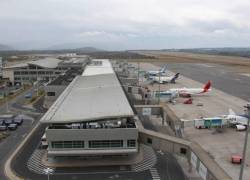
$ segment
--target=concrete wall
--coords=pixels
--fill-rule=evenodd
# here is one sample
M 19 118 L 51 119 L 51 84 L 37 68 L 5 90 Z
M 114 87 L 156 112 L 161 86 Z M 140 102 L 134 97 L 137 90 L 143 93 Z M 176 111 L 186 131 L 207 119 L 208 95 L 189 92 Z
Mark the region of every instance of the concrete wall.
M 141 143 L 149 145 L 153 147 L 154 149 L 159 150 L 170 153 L 175 154 L 182 156 L 185 156 L 188 160 L 190 156 L 189 144 L 190 146 L 191 142 L 187 141 L 174 137 L 155 132 L 148 130 L 142 129 L 144 130 L 140 130 L 139 135 L 139 139 Z
M 143 143 L 151 146 L 156 150 L 161 150 L 161 151 L 170 153 L 185 157 L 187 160 L 190 166 L 190 170 L 196 170 L 200 175 L 202 179 L 207 180 L 232 180 L 232 178 L 210 157 L 206 151 L 202 149 L 203 148 L 196 143 L 195 143 L 179 138 L 175 137 L 144 129 L 140 128 L 139 131 L 139 139 L 140 143 Z M 196 159 L 197 157 L 195 164 L 192 164 L 193 161 L 192 158 L 195 155 Z M 192 157 L 191 156 L 192 153 Z
M 44 87 L 45 93 L 44 107 L 47 108 L 49 108 L 55 101 L 59 96 L 66 88 L 68 86 L 64 85 L 49 85 Z M 47 96 L 47 92 L 55 92 L 55 96 Z
M 166 120 L 166 121 L 171 128 L 175 134 L 175 136 L 180 137 L 182 137 L 182 127 L 183 129 L 182 125 L 183 125 L 181 121 L 176 115 L 167 105 L 163 105 L 162 107 L 163 111 L 163 115 Z
M 13 83 L 14 81 L 14 71 L 11 69 L 3 69 L 2 74 L 3 78 L 8 78 L 10 81 L 11 82 Z
M 125 78 L 119 77 L 119 78 L 123 85 L 136 85 L 138 83 L 138 79 L 136 78 Z
M 146 113 L 149 112 L 149 108 L 150 110 L 150 115 L 156 115 L 163 116 L 162 106 L 158 105 L 136 105 L 134 106 L 137 112 L 137 114 L 144 115 L 148 115 L 144 113 Z
M 232 178 L 216 163 L 214 159 L 212 159 L 209 155 L 198 143 L 192 142 L 190 145 L 190 152 L 197 157 L 197 162 L 194 164 L 192 166 L 194 170 L 195 170 L 201 175 L 202 179 L 207 180 L 231 180 Z M 190 161 L 192 165 L 192 161 L 191 157 L 190 156 Z
M 172 136 L 153 131 L 144 129 L 144 128 L 140 122 L 139 127 L 139 142 L 145 144 L 152 146 L 155 150 L 159 150 L 170 153 L 178 155 L 186 158 L 189 165 L 190 165 L 190 169 L 196 170 L 204 180 L 232 180 L 227 174 L 209 155 L 201 146 L 196 143 L 179 138 L 179 134 L 177 134 L 176 127 L 181 125 L 179 123 L 180 121 L 174 113 L 174 112 L 170 110 L 167 106 L 155 105 L 135 105 L 135 108 L 139 117 L 145 113 L 149 115 L 147 116 L 154 115 L 161 115 L 172 127 L 175 133 L 170 133 Z M 194 164 L 190 163 L 194 161 L 192 157 L 196 156 L 196 163 Z M 145 108 L 150 109 L 150 111 L 145 109 Z

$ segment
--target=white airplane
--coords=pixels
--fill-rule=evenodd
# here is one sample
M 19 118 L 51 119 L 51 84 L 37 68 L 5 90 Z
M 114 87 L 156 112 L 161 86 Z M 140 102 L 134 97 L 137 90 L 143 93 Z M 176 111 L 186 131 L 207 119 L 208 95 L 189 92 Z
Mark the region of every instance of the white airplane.
M 235 125 L 237 130 L 245 130 L 248 122 L 248 118 L 247 115 L 238 115 L 231 109 L 229 109 L 229 114 L 227 115 L 223 115 L 222 117 L 230 122 L 230 123 Z
M 164 65 L 160 70 L 148 71 L 146 72 L 146 76 L 150 79 L 155 76 L 158 76 L 160 74 L 161 75 L 165 73 L 167 68 L 167 65 Z
M 175 80 L 178 79 L 180 73 L 176 73 L 175 75 L 171 76 L 156 76 L 152 77 L 153 82 L 156 82 L 161 84 L 166 83 L 175 83 Z
M 173 92 L 180 94 L 179 95 L 179 96 L 184 97 L 191 97 L 193 95 L 203 94 L 208 92 L 212 90 L 210 89 L 211 85 L 211 81 L 209 80 L 204 86 L 203 88 L 185 88 L 187 87 L 181 88 L 171 89 L 168 91 Z

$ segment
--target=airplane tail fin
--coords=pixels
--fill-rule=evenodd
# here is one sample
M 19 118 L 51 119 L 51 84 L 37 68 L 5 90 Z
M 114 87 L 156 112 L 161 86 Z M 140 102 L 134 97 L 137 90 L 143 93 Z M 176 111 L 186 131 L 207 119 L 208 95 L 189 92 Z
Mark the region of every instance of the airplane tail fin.
M 229 115 L 236 115 L 236 113 L 231 109 L 229 109 Z
M 173 83 L 175 83 L 175 80 L 178 79 L 180 73 L 176 73 L 173 77 L 170 82 Z
M 167 69 L 167 65 L 164 65 L 162 69 L 160 71 L 161 73 L 165 73 Z
M 210 80 L 204 85 L 203 89 L 204 89 L 203 93 L 204 92 L 210 91 L 209 90 L 211 86 L 211 81 Z

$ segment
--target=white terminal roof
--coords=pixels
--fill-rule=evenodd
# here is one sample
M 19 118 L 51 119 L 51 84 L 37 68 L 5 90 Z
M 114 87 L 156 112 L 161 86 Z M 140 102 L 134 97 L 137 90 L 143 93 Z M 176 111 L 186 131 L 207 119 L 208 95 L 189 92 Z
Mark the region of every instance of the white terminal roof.
M 63 60 L 62 64 L 63 63 L 83 63 L 87 61 L 87 58 L 72 58 L 68 60 Z
M 47 58 L 31 61 L 25 62 L 27 63 L 22 63 L 16 64 L 9 66 L 5 67 L 5 69 L 20 68 L 27 67 L 29 65 L 33 65 L 38 66 L 42 68 L 53 68 L 51 69 L 58 67 L 58 65 L 61 61 L 61 60 L 54 58 L 47 57 Z
M 46 57 L 48 58 L 40 59 L 35 61 L 31 61 L 26 64 L 29 64 L 38 66 L 42 68 L 50 68 L 52 69 L 58 67 L 58 63 L 62 62 L 61 61 L 61 60 L 54 58 Z
M 114 74 L 114 71 L 110 62 L 108 59 L 93 59 L 91 64 L 85 68 L 84 73 L 83 71 L 82 76 L 88 76 L 104 74 Z
M 68 123 L 90 121 L 96 121 L 105 119 L 109 118 L 130 117 L 134 116 L 134 113 L 116 76 L 115 73 L 103 74 L 97 73 L 97 75 L 94 74 L 99 67 L 98 65 L 96 70 L 93 65 L 93 75 L 77 76 L 59 97 L 43 117 L 41 120 L 42 123 Z
M 26 67 L 29 65 L 26 63 L 17 63 L 19 64 L 15 64 L 8 66 L 4 67 L 4 69 L 8 69 L 21 68 Z

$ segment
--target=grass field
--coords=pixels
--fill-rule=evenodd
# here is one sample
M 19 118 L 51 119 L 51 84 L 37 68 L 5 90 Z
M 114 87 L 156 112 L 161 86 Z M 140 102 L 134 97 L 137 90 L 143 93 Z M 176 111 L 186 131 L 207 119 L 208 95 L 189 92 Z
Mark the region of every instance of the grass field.
M 145 55 L 151 56 L 155 56 L 157 58 L 155 59 L 142 59 L 137 61 L 146 62 L 151 62 L 156 64 L 169 63 L 207 63 L 220 64 L 228 66 L 233 69 L 232 70 L 232 71 L 242 73 L 250 73 L 250 58 L 239 57 L 229 56 L 212 55 L 198 54 L 181 52 L 177 52 L 157 51 L 137 51 L 137 53 L 141 53 Z

